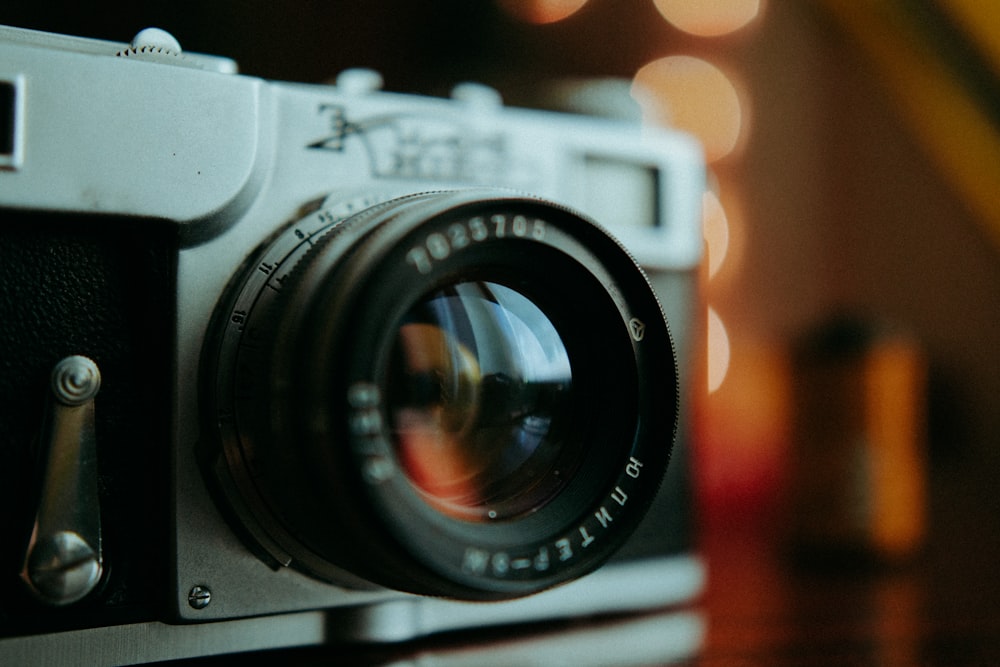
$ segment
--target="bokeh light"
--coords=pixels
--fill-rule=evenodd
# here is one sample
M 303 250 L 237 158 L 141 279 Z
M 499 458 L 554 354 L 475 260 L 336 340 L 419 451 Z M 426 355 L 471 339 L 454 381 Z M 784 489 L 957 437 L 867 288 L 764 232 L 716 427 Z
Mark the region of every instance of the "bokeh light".
M 692 35 L 703 37 L 714 37 L 728 34 L 740 29 L 755 19 L 761 13 L 761 0 L 654 0 L 655 5 L 664 18 L 677 28 Z
M 707 190 L 703 196 L 703 232 L 707 248 L 708 277 L 713 277 L 718 271 L 727 254 L 730 236 L 729 231 L 729 225 L 726 212 L 715 193 Z
M 511 15 L 519 19 L 530 23 L 541 24 L 553 23 L 567 18 L 575 13 L 585 5 L 588 0 L 497 0 L 498 6 Z
M 747 115 L 734 83 L 724 72 L 714 65 L 700 58 L 684 55 L 676 55 L 658 59 L 648 63 L 638 70 L 633 80 L 633 96 L 642 108 L 645 122 L 687 131 L 696 136 L 703 144 L 708 162 L 714 162 L 732 153 L 739 145 L 746 125 Z
M 707 338 L 707 358 L 708 366 L 707 377 L 709 394 L 716 391 L 722 384 L 728 372 L 730 361 L 730 343 L 728 334 L 721 319 L 715 310 L 710 307 L 708 309 Z

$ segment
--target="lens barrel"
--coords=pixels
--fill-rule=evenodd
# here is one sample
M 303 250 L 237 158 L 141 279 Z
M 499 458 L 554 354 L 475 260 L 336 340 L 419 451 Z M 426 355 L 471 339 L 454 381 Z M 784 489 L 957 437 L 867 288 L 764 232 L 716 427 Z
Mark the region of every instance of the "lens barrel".
M 491 191 L 426 192 L 368 206 L 322 207 L 283 231 L 237 281 L 232 297 L 219 309 L 219 335 L 207 354 L 220 456 L 212 472 L 243 527 L 274 559 L 331 582 L 350 585 L 364 581 L 409 592 L 475 600 L 503 599 L 525 595 L 581 576 L 603 563 L 631 534 L 655 496 L 670 455 L 677 415 L 677 378 L 672 342 L 660 307 L 642 271 L 616 241 L 580 215 L 548 202 Z

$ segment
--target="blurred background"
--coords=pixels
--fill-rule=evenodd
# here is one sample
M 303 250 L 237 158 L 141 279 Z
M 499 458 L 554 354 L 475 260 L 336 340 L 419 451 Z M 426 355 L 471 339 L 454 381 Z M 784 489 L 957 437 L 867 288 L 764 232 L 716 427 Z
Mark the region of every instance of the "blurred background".
M 531 94 L 558 80 L 615 76 L 628 82 L 642 106 L 643 121 L 694 132 L 704 144 L 711 177 L 704 198 L 705 259 L 702 276 L 704 318 L 703 373 L 690 395 L 696 413 L 695 476 L 702 526 L 710 541 L 713 528 L 759 525 L 764 533 L 896 559 L 942 544 L 997 544 L 1000 501 L 993 481 L 1000 467 L 1000 5 L 972 0 L 812 0 L 343 0 L 183 2 L 158 1 L 63 5 L 56 13 L 36 3 L 4 3 L 0 23 L 126 42 L 147 24 L 171 30 L 186 50 L 232 56 L 246 75 L 321 83 L 349 66 L 379 69 L 389 90 L 441 95 L 458 82 L 476 80 L 496 87 L 511 104 L 531 103 Z M 800 526 L 817 503 L 846 513 L 829 526 Z M 822 441 L 849 453 L 837 469 L 808 443 Z M 891 517 L 909 516 L 893 529 Z
M 200 2 L 160 1 L 67 4 L 54 12 L 39 3 L 4 2 L 0 23 L 127 42 L 144 25 L 170 29 L 185 49 L 233 57 L 247 75 L 308 82 L 324 82 L 349 66 L 380 69 L 389 90 L 445 95 L 457 82 L 475 80 L 494 86 L 513 104 L 555 80 L 615 76 L 645 87 L 644 121 L 692 131 L 703 141 L 711 173 L 705 200 L 706 389 L 698 392 L 699 479 L 704 511 L 719 517 L 771 509 L 788 481 L 794 426 L 796 344 L 835 317 L 906 333 L 926 365 L 927 403 L 923 413 L 934 481 L 960 468 L 971 494 L 980 475 L 983 490 L 1000 467 L 1000 90 L 1000 8 L 972 1 L 888 0 L 884 2 L 727 0 L 270 0 Z

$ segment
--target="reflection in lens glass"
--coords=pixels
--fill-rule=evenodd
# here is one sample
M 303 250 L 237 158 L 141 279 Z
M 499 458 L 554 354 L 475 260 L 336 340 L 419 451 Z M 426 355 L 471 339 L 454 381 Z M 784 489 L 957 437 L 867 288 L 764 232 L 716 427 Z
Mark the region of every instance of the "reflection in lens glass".
M 465 282 L 443 288 L 425 296 L 410 310 L 399 325 L 390 364 L 388 383 L 390 416 L 399 460 L 409 479 L 432 507 L 446 514 L 470 520 L 511 518 L 540 508 L 568 479 L 571 470 L 558 467 L 564 457 L 566 420 L 570 412 L 571 369 L 567 351 L 553 324 L 537 306 L 518 292 L 493 282 Z

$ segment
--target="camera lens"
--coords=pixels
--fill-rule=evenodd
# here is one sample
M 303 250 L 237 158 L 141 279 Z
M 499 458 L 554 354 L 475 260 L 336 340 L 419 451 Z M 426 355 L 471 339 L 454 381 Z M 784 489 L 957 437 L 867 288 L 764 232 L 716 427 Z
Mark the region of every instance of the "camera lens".
M 572 369 L 567 349 L 553 323 L 530 299 L 510 288 L 492 282 L 460 282 L 438 288 L 421 298 L 407 313 L 398 327 L 389 367 L 387 407 L 393 444 L 402 470 L 427 503 L 448 515 L 472 521 L 502 520 L 521 516 L 542 507 L 561 487 L 572 461 L 567 455 L 573 446 L 559 435 L 572 416 L 568 397 L 572 387 Z
M 368 582 L 405 591 L 467 599 L 502 599 L 528 594 L 580 576 L 602 564 L 631 534 L 655 496 L 669 458 L 677 411 L 677 386 L 672 344 L 662 311 L 643 274 L 627 253 L 594 223 L 552 203 L 488 191 L 422 193 L 383 202 L 325 204 L 278 235 L 237 280 L 232 295 L 219 310 L 216 343 L 207 351 L 220 447 L 213 474 L 242 527 L 271 558 L 333 583 L 356 585 Z

